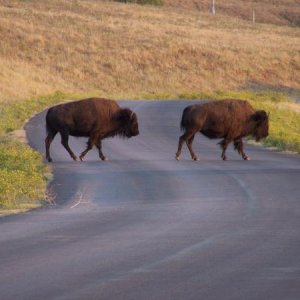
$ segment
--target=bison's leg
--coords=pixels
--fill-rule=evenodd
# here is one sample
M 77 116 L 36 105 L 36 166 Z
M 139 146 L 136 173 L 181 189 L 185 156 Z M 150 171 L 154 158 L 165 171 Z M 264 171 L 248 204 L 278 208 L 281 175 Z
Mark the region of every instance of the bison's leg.
M 87 143 L 87 148 L 81 153 L 79 157 L 81 161 L 82 161 L 84 157 L 87 153 L 87 152 L 91 150 L 93 146 L 93 141 L 91 137 L 90 137 Z
M 225 154 L 227 148 L 229 143 L 230 143 L 230 140 L 229 140 L 225 138 L 224 140 L 220 142 L 220 147 L 221 145 L 222 151 L 221 158 L 224 160 L 228 159 L 227 158 Z
M 69 137 L 68 133 L 64 132 L 60 132 L 61 136 L 61 143 L 68 152 L 72 158 L 72 159 L 76 161 L 77 159 L 76 155 L 73 153 L 68 144 L 68 141 Z
M 236 149 L 241 156 L 242 154 L 242 158 L 245 160 L 250 160 L 250 159 L 245 153 L 243 147 L 243 143 L 242 139 L 239 139 L 234 141 L 234 145 L 235 151 Z
M 182 147 L 185 141 L 188 147 L 193 160 L 198 160 L 198 159 L 194 152 L 192 148 L 192 143 L 194 138 L 195 132 L 192 132 L 188 131 L 190 132 L 185 132 L 181 137 L 180 135 L 178 146 L 178 150 L 176 154 L 176 158 L 178 161 L 181 153 Z
M 184 139 L 184 135 L 183 135 L 181 136 L 180 136 L 178 144 L 178 149 L 176 155 L 176 160 L 180 160 L 179 159 L 181 152 L 183 144 L 185 140 Z
M 199 160 L 192 147 L 193 139 L 194 141 L 195 134 L 193 134 L 186 142 L 187 145 L 190 152 L 191 156 L 193 160 Z
M 50 155 L 50 145 L 54 138 L 57 133 L 58 132 L 49 132 L 45 140 L 46 154 L 46 160 L 47 158 L 48 162 L 52 162 L 52 159 Z
M 107 159 L 104 155 L 102 151 L 102 141 L 100 140 L 98 140 L 95 144 L 98 149 L 99 153 L 99 156 L 101 160 L 107 160 Z

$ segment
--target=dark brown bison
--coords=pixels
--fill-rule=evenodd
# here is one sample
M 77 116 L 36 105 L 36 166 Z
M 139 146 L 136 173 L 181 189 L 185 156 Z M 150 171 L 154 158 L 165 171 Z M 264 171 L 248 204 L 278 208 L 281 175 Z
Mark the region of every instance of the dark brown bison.
M 61 143 L 75 161 L 77 158 L 68 145 L 68 139 L 69 135 L 77 137 L 88 137 L 87 147 L 78 157 L 82 160 L 88 151 L 92 149 L 94 144 L 99 150 L 99 156 L 103 161 L 107 158 L 103 155 L 101 142 L 103 138 L 112 137 L 118 135 L 129 138 L 139 134 L 138 123 L 136 114 L 127 108 L 120 108 L 118 104 L 112 100 L 95 98 L 91 98 L 59 105 L 50 108 L 47 113 L 46 118 L 46 122 L 47 136 L 45 140 L 46 152 L 46 158 L 50 163 L 52 160 L 49 150 L 51 143 L 58 132 L 61 134 Z
M 185 131 L 183 135 L 179 138 L 178 150 L 176 154 L 176 158 L 178 161 L 184 141 L 185 141 L 189 150 L 193 160 L 199 160 L 193 150 L 192 145 L 195 134 L 199 132 L 211 139 L 220 138 L 224 139 L 220 143 L 222 150 L 221 158 L 226 161 L 226 156 L 225 154 L 228 144 L 233 141 L 235 148 L 245 161 L 251 159 L 244 153 L 242 138 L 250 135 L 254 136 L 257 141 L 268 136 L 268 125 L 269 121 L 268 114 L 262 110 L 255 111 L 247 101 L 241 100 L 226 99 L 221 101 L 215 101 L 202 104 L 197 104 L 186 107 L 183 112 L 181 122 L 181 129 Z

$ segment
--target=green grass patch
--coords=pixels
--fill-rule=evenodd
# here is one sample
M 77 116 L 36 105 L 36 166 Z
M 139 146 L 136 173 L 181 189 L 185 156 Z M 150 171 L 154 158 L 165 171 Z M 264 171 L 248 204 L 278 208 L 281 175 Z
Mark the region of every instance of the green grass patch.
M 3 141 L 0 142 L 0 208 L 3 209 L 20 208 L 18 209 L 26 208 L 30 208 L 38 206 L 44 201 L 46 182 L 44 174 L 46 173 L 46 167 L 42 161 L 41 155 L 22 143 L 14 140 L 9 140 Z
M 0 103 L 0 196 L 0 210 L 15 209 L 26 209 L 40 206 L 45 200 L 45 193 L 47 182 L 47 174 L 49 171 L 42 159 L 42 155 L 25 144 L 17 140 L 11 132 L 22 127 L 27 119 L 28 119 L 34 114 L 44 109 L 48 106 L 59 102 L 71 96 L 60 92 L 57 92 L 49 96 L 45 96 L 26 100 L 21 102 L 9 103 Z
M 0 116 L 1 120 L 0 127 L 0 136 L 13 131 L 22 127 L 27 119 L 35 113 L 40 111 L 49 105 L 57 103 L 69 97 L 74 95 L 67 94 L 57 91 L 51 95 L 32 98 L 27 100 L 10 103 L 0 102 Z
M 263 141 L 263 145 L 275 147 L 281 150 L 286 150 L 295 152 L 300 154 L 300 113 L 287 108 L 281 106 L 275 103 L 265 102 L 260 104 L 254 101 L 253 100 L 253 105 L 261 108 L 265 110 L 270 113 L 270 123 L 269 136 Z

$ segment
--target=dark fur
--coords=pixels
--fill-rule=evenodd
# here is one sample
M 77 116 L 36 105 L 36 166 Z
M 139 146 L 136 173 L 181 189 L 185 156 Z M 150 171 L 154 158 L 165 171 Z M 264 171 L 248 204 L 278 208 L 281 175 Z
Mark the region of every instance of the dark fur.
M 249 158 L 244 152 L 242 138 L 250 135 L 254 136 L 257 141 L 268 136 L 268 127 L 269 122 L 267 113 L 264 111 L 255 111 L 247 101 L 241 100 L 226 99 L 221 101 L 215 101 L 202 104 L 197 104 L 186 107 L 183 112 L 180 125 L 184 133 L 179 139 L 178 150 L 176 154 L 176 159 L 179 159 L 183 143 L 186 142 L 191 154 L 193 160 L 198 160 L 198 159 L 192 148 L 192 144 L 195 134 L 199 132 L 211 139 L 220 138 L 224 139 L 219 143 L 223 151 L 221 156 L 223 160 L 226 160 L 225 152 L 229 143 L 233 141 L 235 149 L 242 155 L 243 159 L 248 160 Z
M 120 108 L 118 104 L 112 100 L 95 98 L 91 98 L 59 105 L 50 108 L 47 113 L 46 118 L 46 122 L 47 136 L 45 141 L 46 149 L 46 159 L 50 162 L 52 161 L 49 150 L 52 141 L 57 133 L 60 132 L 62 144 L 74 160 L 77 159 L 68 144 L 68 139 L 69 135 L 77 137 L 88 137 L 87 148 L 81 153 L 80 158 L 82 160 L 86 153 L 95 145 L 99 151 L 99 156 L 102 160 L 106 159 L 102 152 L 101 140 L 108 137 L 112 137 L 118 135 L 129 138 L 139 134 L 137 118 L 136 114 L 127 108 Z

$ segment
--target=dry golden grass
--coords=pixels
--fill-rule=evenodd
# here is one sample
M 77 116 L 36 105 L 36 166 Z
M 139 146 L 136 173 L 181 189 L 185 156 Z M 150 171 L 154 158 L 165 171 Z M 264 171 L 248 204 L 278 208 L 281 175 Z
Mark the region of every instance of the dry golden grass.
M 241 18 L 245 20 L 252 21 L 253 17 L 253 9 L 255 12 L 255 21 L 262 23 L 269 23 L 281 25 L 289 25 L 300 26 L 300 7 L 299 0 L 277 0 L 272 1 L 268 0 L 262 0 L 258 1 L 252 0 L 215 0 L 215 7 L 216 13 L 226 15 L 237 18 Z M 171 7 L 193 10 L 197 10 L 201 12 L 212 12 L 212 0 L 164 0 L 165 5 Z
M 162 7 L 143 6 L 106 1 L 86 0 L 79 1 L 63 0 L 42 1 L 38 0 L 0 0 L 0 101 L 23 99 L 33 96 L 50 93 L 56 90 L 75 93 L 94 93 L 101 96 L 120 98 L 142 97 L 152 95 L 173 95 L 221 90 L 244 89 L 254 84 L 274 88 L 283 87 L 300 90 L 300 29 L 295 27 L 256 24 L 222 15 L 213 16 L 197 11 L 191 11 Z

